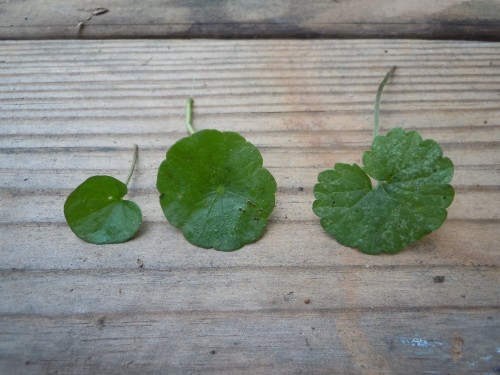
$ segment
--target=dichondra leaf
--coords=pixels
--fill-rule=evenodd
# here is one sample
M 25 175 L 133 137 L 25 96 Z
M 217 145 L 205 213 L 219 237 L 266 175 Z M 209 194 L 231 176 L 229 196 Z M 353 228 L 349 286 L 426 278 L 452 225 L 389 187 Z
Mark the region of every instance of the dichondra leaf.
M 142 221 L 142 214 L 138 205 L 132 201 L 122 200 L 127 193 L 127 185 L 111 176 L 92 176 L 76 188 L 67 198 L 64 207 L 64 214 L 67 222 L 72 231 L 83 240 L 95 244 L 121 243 L 130 239 L 137 233 Z M 134 161 L 127 180 L 128 184 L 137 160 L 137 146 L 135 146 Z

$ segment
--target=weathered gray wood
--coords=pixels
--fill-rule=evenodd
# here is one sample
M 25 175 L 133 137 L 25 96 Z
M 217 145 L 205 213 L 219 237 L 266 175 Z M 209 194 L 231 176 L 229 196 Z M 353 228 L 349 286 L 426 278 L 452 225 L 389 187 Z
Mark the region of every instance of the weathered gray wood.
M 398 37 L 423 38 L 500 40 L 500 4 L 495 0 L 448 0 L 434 1 L 428 0 L 395 2 L 386 0 L 381 1 L 361 0 L 317 0 L 310 2 L 301 2 L 289 0 L 204 1 L 200 0 L 183 1 L 175 0 L 149 1 L 143 4 L 130 0 L 102 0 L 98 2 L 67 0 L 47 0 L 42 3 L 35 0 L 12 0 L 7 3 L 0 4 L 0 39 L 49 38 L 138 38 L 142 37 L 203 38 L 308 37 L 364 37 L 391 38 Z
M 127 172 L 124 167 L 99 169 L 96 165 L 94 169 L 87 167 L 76 170 L 72 169 L 61 169 L 52 175 L 49 181 L 46 177 L 47 170 L 40 168 L 35 171 L 27 168 L 3 169 L 1 173 L 4 192 L 17 190 L 21 181 L 26 188 L 41 191 L 49 190 L 54 186 L 58 186 L 62 190 L 71 190 L 83 181 L 90 175 L 106 173 L 115 175 L 124 179 Z M 477 165 L 455 165 L 454 185 L 461 191 L 470 191 L 483 189 L 493 189 L 500 184 L 500 169 L 494 164 L 490 166 L 485 165 L 481 168 Z M 305 190 L 310 190 L 316 182 L 317 176 L 322 167 L 310 166 L 303 167 L 299 176 L 294 173 L 297 167 L 290 167 L 268 166 L 277 180 L 281 181 L 280 191 L 297 190 L 301 187 Z M 133 183 L 129 190 L 135 194 L 147 191 L 149 195 L 156 182 L 155 165 L 150 168 L 143 167 L 133 175 Z M 81 139 L 81 143 L 92 142 L 92 138 L 88 139 Z M 481 187 L 475 186 L 479 178 L 482 182 Z M 358 159 L 359 155 L 354 153 L 351 160 Z M 124 156 L 124 160 L 130 163 L 130 157 Z M 61 143 L 64 137 L 57 137 Z M 94 138 L 97 144 L 100 138 Z M 74 139 L 66 141 L 70 144 Z M 349 155 L 341 155 L 347 159 Z M 50 144 L 50 138 L 45 141 Z M 123 143 L 127 142 L 123 136 Z M 133 135 L 128 137 L 134 139 Z M 280 134 L 280 138 L 285 137 Z M 248 138 L 252 138 L 251 134 Z
M 466 265 L 475 266 L 479 265 L 492 266 L 498 264 L 498 244 L 500 240 L 500 226 L 497 221 L 448 220 L 439 231 L 430 235 L 396 257 L 368 257 L 341 246 L 323 233 L 322 228 L 314 223 L 305 221 L 293 222 L 287 219 L 280 222 L 272 220 L 269 225 L 268 234 L 259 241 L 232 255 L 210 251 L 203 251 L 186 243 L 182 235 L 165 222 L 153 223 L 149 221 L 144 224 L 137 238 L 124 244 L 99 247 L 83 243 L 73 235 L 64 223 L 37 223 L 15 224 L 3 226 L 10 235 L 4 239 L 1 266 L 3 270 L 44 270 L 99 269 L 111 267 L 115 269 L 134 269 L 138 267 L 137 258 L 142 260 L 143 268 L 161 270 L 191 267 L 240 267 L 319 266 L 395 266 L 412 264 L 429 266 Z M 33 256 L 33 241 L 37 241 L 36 251 L 44 256 Z
M 365 374 L 495 374 L 500 363 L 499 324 L 500 160 L 500 45 L 493 43 L 400 41 L 182 41 L 132 40 L 128 41 L 64 41 L 0 42 L 0 79 L 0 373 L 86 373 Z M 453 182 L 457 193 L 444 226 L 397 256 L 368 256 L 342 246 L 324 233 L 311 209 L 317 174 L 337 162 L 358 163 L 371 141 L 373 101 L 379 81 L 393 63 L 399 67 L 382 98 L 382 132 L 395 126 L 419 130 L 424 137 L 438 140 L 457 166 Z M 157 168 L 171 144 L 184 136 L 184 106 L 187 95 L 195 98 L 195 127 L 239 131 L 262 151 L 264 162 L 278 181 L 277 205 L 262 240 L 230 254 L 195 248 L 163 219 L 155 186 Z M 129 168 L 134 142 L 141 148 L 137 170 L 130 184 L 130 197 L 141 204 L 145 222 L 137 238 L 124 244 L 105 246 L 88 245 L 73 235 L 64 222 L 62 207 L 68 193 L 91 174 L 110 174 L 124 180 Z
M 489 330 L 500 323 L 499 311 L 486 309 L 478 312 L 443 310 L 432 310 L 417 312 L 332 312 L 312 310 L 306 313 L 283 312 L 216 314 L 207 313 L 157 314 L 101 314 L 47 317 L 25 315 L 0 318 L 0 330 L 3 334 L 0 343 L 0 368 L 8 372 L 13 367 L 1 367 L 3 363 L 11 363 L 17 374 L 49 373 L 67 368 L 74 374 L 103 373 L 117 373 L 138 374 L 158 372 L 173 374 L 216 373 L 247 374 L 333 374 L 388 374 L 434 374 L 438 373 L 471 374 L 495 373 L 500 359 L 498 342 Z M 474 348 L 485 347 L 484 355 L 478 356 Z M 53 337 L 59 337 L 58 345 L 54 346 Z M 190 328 L 190 334 L 186 336 L 185 326 Z M 191 337 L 197 338 L 194 344 Z
M 500 288 L 483 288 L 484 285 L 499 285 L 500 275 L 495 267 L 450 266 L 446 267 L 412 266 L 367 267 L 363 265 L 348 267 L 322 266 L 256 267 L 194 267 L 159 270 L 149 269 L 145 271 L 136 265 L 134 270 L 127 271 L 108 269 L 103 270 L 45 271 L 2 271 L 0 314 L 19 314 L 60 315 L 119 312 L 124 313 L 201 311 L 218 312 L 247 311 L 298 310 L 306 312 L 311 309 L 337 311 L 356 309 L 398 310 L 435 307 L 457 308 L 472 307 L 499 307 Z M 445 276 L 445 282 L 441 284 L 435 282 L 434 276 Z M 356 299 L 350 298 L 350 294 L 356 294 Z

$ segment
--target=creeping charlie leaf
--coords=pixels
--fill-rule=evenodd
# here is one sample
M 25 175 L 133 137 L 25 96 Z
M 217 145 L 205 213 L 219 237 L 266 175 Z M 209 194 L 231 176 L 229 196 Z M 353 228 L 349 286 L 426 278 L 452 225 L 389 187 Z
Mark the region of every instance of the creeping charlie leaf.
M 375 136 L 370 150 L 363 154 L 363 166 L 336 163 L 333 169 L 320 172 L 314 191 L 315 201 L 313 205 L 313 212 L 321 218 L 321 226 L 342 245 L 357 248 L 366 254 L 395 253 L 440 227 L 447 216 L 447 207 L 453 202 L 454 190 L 449 183 L 453 177 L 454 167 L 451 160 L 443 156 L 440 146 L 434 140 L 425 140 L 415 131 L 405 131 L 396 127 L 383 136 Z M 378 181 L 378 185 L 373 189 L 370 177 Z M 374 132 L 378 133 L 378 112 Z M 388 78 L 387 75 L 378 91 L 380 92 Z
M 160 203 L 166 217 L 171 224 L 181 229 L 186 239 L 194 245 L 204 248 L 212 248 L 222 251 L 233 251 L 260 238 L 264 231 L 270 215 L 275 205 L 276 182 L 270 172 L 263 167 L 263 159 L 258 149 L 235 132 L 223 132 L 210 129 L 196 132 L 192 131 L 192 135 L 176 142 L 168 151 L 165 159 L 159 167 L 157 181 L 157 188 L 160 193 Z M 188 107 L 188 125 L 190 122 L 190 107 Z
M 138 230 L 142 221 L 142 212 L 136 203 L 122 199 L 127 193 L 127 186 L 133 171 L 137 158 L 137 148 L 136 146 L 133 164 L 126 184 L 110 176 L 93 176 L 89 178 L 76 188 L 68 197 L 64 206 L 64 214 L 69 227 L 78 237 L 87 242 L 95 244 L 107 244 L 124 242 L 132 238 Z
M 394 128 L 385 136 L 376 136 L 371 150 L 364 153 L 363 158 L 364 170 L 356 164 L 351 165 L 338 163 L 333 170 L 327 170 L 320 173 L 314 190 L 315 200 L 313 207 L 314 213 L 321 218 L 321 224 L 325 230 L 336 238 L 338 242 L 344 245 L 357 248 L 367 254 L 395 253 L 440 227 L 448 215 L 446 209 L 451 203 L 454 196 L 454 190 L 448 183 L 452 179 L 454 167 L 450 159 L 443 157 L 441 147 L 433 140 L 422 140 L 421 136 L 415 131 L 406 132 L 399 128 Z M 378 186 L 373 190 L 369 176 L 379 181 Z

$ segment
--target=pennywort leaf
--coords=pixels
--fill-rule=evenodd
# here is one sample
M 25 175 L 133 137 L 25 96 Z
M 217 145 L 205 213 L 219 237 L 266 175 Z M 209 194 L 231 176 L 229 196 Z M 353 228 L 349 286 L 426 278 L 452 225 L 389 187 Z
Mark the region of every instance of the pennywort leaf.
M 321 226 L 342 245 L 357 248 L 366 254 L 395 253 L 440 227 L 447 216 L 447 207 L 453 202 L 454 190 L 449 183 L 453 177 L 454 169 L 452 161 L 444 156 L 439 145 L 434 140 L 425 140 L 415 131 L 405 131 L 399 128 L 392 129 L 384 136 L 378 135 L 378 114 L 382 89 L 394 70 L 393 68 L 384 79 L 377 94 L 375 109 L 374 139 L 370 150 L 363 154 L 363 168 L 355 164 L 351 165 L 338 163 L 332 169 L 321 172 L 318 177 L 318 183 L 314 189 L 315 200 L 313 206 L 314 213 L 321 218 Z M 379 182 L 373 189 L 370 177 Z
M 157 181 L 157 188 L 160 193 L 160 204 L 166 217 L 171 224 L 181 229 L 184 236 L 190 243 L 203 248 L 212 248 L 222 251 L 233 251 L 260 238 L 264 231 L 275 204 L 276 183 L 274 178 L 268 170 L 263 167 L 263 159 L 258 149 L 238 133 L 228 131 L 224 132 L 211 129 L 195 131 L 191 125 L 192 99 L 189 98 L 187 108 L 187 128 L 191 135 L 176 142 L 168 151 L 165 159 L 159 167 Z
M 138 205 L 132 201 L 122 200 L 128 191 L 127 186 L 130 180 L 137 161 L 138 147 L 134 145 L 134 160 L 125 184 L 112 176 L 93 176 L 89 178 L 76 188 L 67 198 L 64 207 L 64 214 L 67 222 L 72 231 L 82 240 L 95 244 L 107 244 L 124 242 L 132 238 L 138 230 L 142 221 L 142 214 Z

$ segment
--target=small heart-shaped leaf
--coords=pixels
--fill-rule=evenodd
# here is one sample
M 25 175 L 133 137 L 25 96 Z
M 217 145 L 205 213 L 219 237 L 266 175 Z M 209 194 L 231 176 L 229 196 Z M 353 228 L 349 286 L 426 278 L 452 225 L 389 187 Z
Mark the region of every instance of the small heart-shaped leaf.
M 142 214 L 138 205 L 131 201 L 123 200 L 128 190 L 126 185 L 120 181 L 110 176 L 94 176 L 89 178 L 76 188 L 68 197 L 64 206 L 64 212 L 66 220 L 72 231 L 83 240 L 95 244 L 105 244 L 125 242 L 134 236 L 142 223 Z

